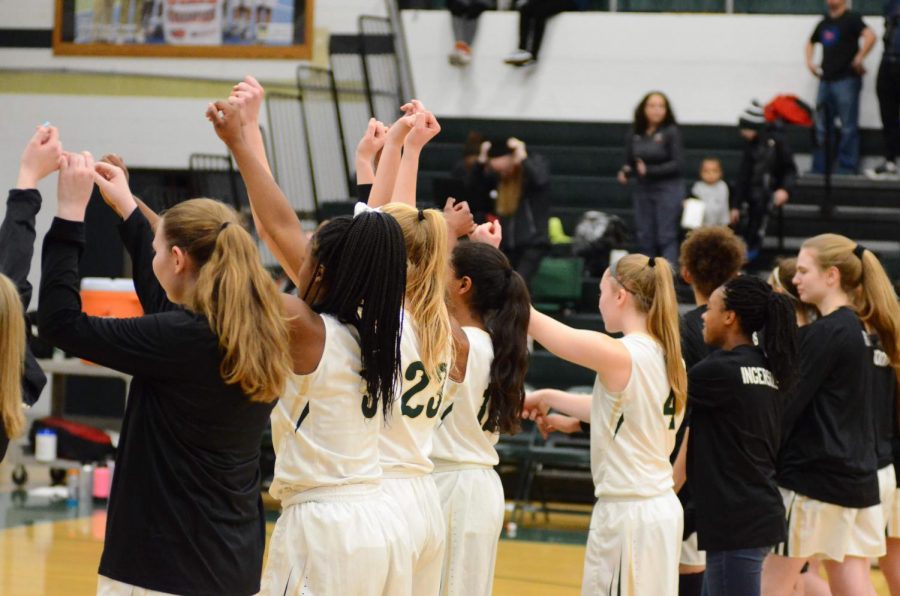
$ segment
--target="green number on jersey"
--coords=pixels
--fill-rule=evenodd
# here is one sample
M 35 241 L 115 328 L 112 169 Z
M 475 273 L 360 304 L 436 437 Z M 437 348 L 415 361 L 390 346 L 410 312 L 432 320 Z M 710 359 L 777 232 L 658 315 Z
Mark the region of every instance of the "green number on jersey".
M 374 418 L 377 413 L 377 403 L 374 398 L 368 395 L 364 395 L 362 401 L 362 412 L 365 418 L 369 419 Z
M 483 395 L 483 401 L 481 405 L 480 409 L 477 415 L 477 419 L 483 430 L 487 431 L 488 417 L 488 406 L 490 398 L 490 392 L 488 388 Z
M 669 430 L 675 430 L 675 399 L 674 392 L 670 392 L 670 393 L 664 405 L 663 412 L 664 416 L 670 416 Z
M 428 386 L 429 382 L 429 378 L 425 370 L 424 363 L 417 361 L 408 366 L 404 376 L 407 381 L 412 381 L 416 379 L 417 375 L 421 375 L 420 380 L 402 394 L 401 401 L 401 411 L 402 415 L 414 418 L 418 417 L 424 409 L 423 404 L 413 407 L 408 404 L 414 397 Z

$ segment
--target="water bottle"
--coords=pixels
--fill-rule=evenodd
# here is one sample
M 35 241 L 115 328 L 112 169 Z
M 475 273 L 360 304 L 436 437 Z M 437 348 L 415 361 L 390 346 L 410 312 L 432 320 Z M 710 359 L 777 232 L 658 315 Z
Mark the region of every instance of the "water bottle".
M 74 507 L 78 505 L 79 481 L 79 471 L 76 469 L 69 469 L 67 472 L 67 479 L 66 483 L 67 489 L 67 506 Z
M 55 431 L 51 429 L 45 428 L 37 432 L 35 438 L 35 460 L 42 462 L 50 462 L 55 460 L 57 456 L 57 436 Z

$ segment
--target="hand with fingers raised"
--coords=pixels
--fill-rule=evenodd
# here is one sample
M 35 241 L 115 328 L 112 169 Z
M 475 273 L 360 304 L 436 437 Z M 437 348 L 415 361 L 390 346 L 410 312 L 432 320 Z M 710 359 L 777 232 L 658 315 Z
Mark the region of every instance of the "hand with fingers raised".
M 22 153 L 16 188 L 21 189 L 28 189 L 35 188 L 40 180 L 59 168 L 60 159 L 63 153 L 62 145 L 59 139 L 59 131 L 55 126 L 37 126 L 36 131 L 29 141 Z
M 230 149 L 243 142 L 241 108 L 238 106 L 227 101 L 220 100 L 209 104 L 206 111 L 206 117 L 213 125 L 217 135 Z
M 102 161 L 96 163 L 94 167 L 94 180 L 98 187 L 105 202 L 124 220 L 137 208 L 137 204 L 129 187 L 127 171 L 122 168 L 106 160 L 109 156 L 105 156 Z
M 244 126 L 251 126 L 258 127 L 262 104 L 265 96 L 265 91 L 262 85 L 251 75 L 247 75 L 244 80 L 233 87 L 232 92 L 228 99 L 229 102 L 237 106 L 241 109 L 241 115 Z
M 95 170 L 95 163 L 90 152 L 85 151 L 80 153 L 63 153 L 58 162 L 59 166 L 57 218 L 79 222 L 84 221 L 85 212 L 93 190 Z
M 419 99 L 413 99 L 400 107 L 401 112 L 404 115 L 415 115 L 415 114 L 427 111 L 424 105 Z
M 357 146 L 357 159 L 372 162 L 377 154 L 384 146 L 387 135 L 387 129 L 383 123 L 372 117 L 368 123 L 366 131 L 360 140 Z

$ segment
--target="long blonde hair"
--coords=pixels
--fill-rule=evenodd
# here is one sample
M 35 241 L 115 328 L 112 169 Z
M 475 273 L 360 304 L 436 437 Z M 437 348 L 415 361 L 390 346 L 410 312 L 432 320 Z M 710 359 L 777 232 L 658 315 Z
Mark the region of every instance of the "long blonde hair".
M 2 421 L 7 437 L 12 438 L 19 436 L 24 431 L 25 421 L 22 403 L 22 377 L 24 373 L 25 346 L 26 340 L 25 323 L 21 299 L 15 286 L 6 276 L 0 274 L 0 337 L 0 412 L 2 412 Z
M 672 270 L 665 258 L 655 257 L 652 263 L 647 256 L 639 254 L 630 254 L 620 259 L 610 271 L 613 280 L 634 296 L 635 309 L 647 315 L 647 333 L 659 342 L 663 348 L 668 380 L 675 397 L 675 411 L 680 414 L 686 406 L 687 392 L 687 376 L 682 356 L 679 326 L 679 317 Z
M 448 352 L 452 347 L 452 336 L 449 315 L 445 299 L 449 256 L 448 249 L 448 229 L 446 221 L 442 213 L 434 209 L 419 210 L 406 204 L 392 203 L 383 207 L 383 211 L 393 216 L 399 224 L 403 233 L 407 252 L 407 274 L 406 299 L 409 311 L 414 321 L 422 361 L 428 373 L 438 375 L 441 362 L 448 357 Z
M 226 384 L 237 384 L 252 401 L 271 402 L 279 397 L 292 370 L 287 322 L 283 316 L 278 291 L 271 277 L 261 264 L 256 246 L 248 232 L 242 228 L 236 212 L 222 203 L 209 199 L 193 199 L 177 205 L 164 214 L 162 220 L 163 231 L 169 246 L 178 246 L 189 255 L 198 269 L 197 281 L 187 305 L 192 310 L 205 316 L 218 339 L 222 355 L 220 373 Z
M 848 238 L 837 234 L 822 234 L 806 240 L 801 247 L 815 251 L 814 257 L 821 270 L 825 270 L 833 266 L 839 271 L 842 289 L 850 298 L 863 324 L 877 333 L 898 379 L 898 405 L 900 405 L 900 305 L 895 291 L 883 267 L 875 255 Z

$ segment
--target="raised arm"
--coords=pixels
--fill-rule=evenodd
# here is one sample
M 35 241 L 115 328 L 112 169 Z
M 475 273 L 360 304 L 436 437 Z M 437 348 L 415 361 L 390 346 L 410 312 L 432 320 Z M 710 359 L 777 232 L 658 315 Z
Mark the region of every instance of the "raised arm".
M 403 115 L 388 130 L 368 203 L 370 207 L 376 208 L 388 204 L 393 196 L 401 162 L 401 150 L 405 140 L 415 122 L 415 115 Z
M 427 143 L 439 134 L 441 129 L 438 120 L 430 111 L 418 111 L 415 115 L 413 128 L 405 139 L 403 153 L 393 195 L 390 200 L 394 202 L 400 202 L 415 206 L 416 202 L 417 179 L 421 152 Z
M 561 358 L 597 372 L 604 384 L 612 391 L 623 390 L 630 379 L 632 362 L 630 354 L 621 342 L 603 333 L 572 328 L 532 308 L 529 326 L 529 334 L 549 351 Z
M 228 102 L 240 108 L 242 135 L 250 151 L 263 166 L 268 173 L 272 175 L 271 167 L 268 161 L 259 121 L 261 109 L 265 94 L 264 88 L 254 77 L 247 75 L 244 80 L 234 86 Z M 253 197 L 248 188 L 251 216 L 259 238 L 263 241 L 290 278 L 296 284 L 293 277 L 296 273 L 289 270 L 290 263 L 281 249 L 273 240 L 257 213 L 257 205 L 267 197 Z
M 151 229 L 155 232 L 157 226 L 160 218 L 158 214 L 136 195 L 132 194 L 132 197 L 138 208 L 149 224 Z M 102 156 L 100 162 L 107 163 L 117 167 L 123 171 L 126 181 L 130 180 L 129 171 L 123 159 L 118 155 L 113 153 Z
M 254 152 L 252 145 L 243 136 L 240 107 L 226 101 L 219 101 L 208 106 L 207 117 L 213 123 L 216 133 L 231 151 L 246 186 L 255 215 L 267 239 L 267 244 L 281 255 L 280 261 L 286 273 L 296 285 L 300 285 L 298 274 L 307 255 L 307 241 L 299 219 L 266 166 Z
M 387 129 L 384 124 L 374 118 L 370 118 L 365 132 L 357 145 L 355 163 L 357 186 L 366 185 L 371 186 L 375 179 L 374 163 L 377 156 L 384 146 L 387 133 Z

